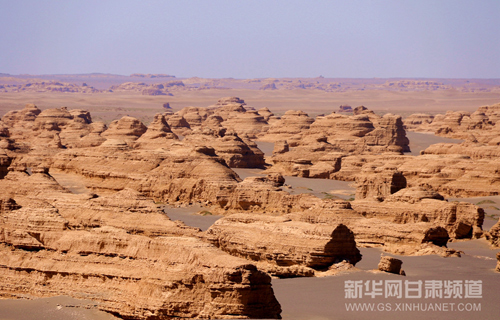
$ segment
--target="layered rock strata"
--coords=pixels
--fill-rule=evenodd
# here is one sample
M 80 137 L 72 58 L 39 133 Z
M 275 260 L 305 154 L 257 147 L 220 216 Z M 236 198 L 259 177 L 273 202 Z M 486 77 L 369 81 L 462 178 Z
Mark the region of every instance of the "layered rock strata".
M 250 260 L 271 263 L 283 268 L 271 268 L 270 272 L 281 277 L 285 273 L 291 273 L 287 268 L 292 267 L 304 267 L 316 270 L 325 270 L 334 264 L 345 260 L 354 265 L 362 258 L 356 246 L 353 233 L 345 226 L 341 224 L 333 225 L 321 225 L 298 221 L 294 221 L 284 216 L 277 217 L 247 214 L 243 213 L 230 215 L 217 221 L 207 232 L 207 239 L 216 246 L 232 255 L 246 258 Z
M 92 195 L 74 195 L 63 191 L 53 179 L 44 186 L 36 183 L 36 176 L 14 172 L 0 183 L 5 192 L 15 193 L 16 184 L 27 185 L 25 194 L 15 194 L 13 198 L 3 198 L 0 202 L 1 215 L 0 224 L 0 296 L 7 298 L 28 298 L 63 295 L 81 299 L 90 299 L 98 302 L 98 308 L 124 318 L 145 319 L 198 318 L 279 318 L 281 309 L 273 293 L 269 276 L 244 259 L 233 257 L 202 240 L 200 231 L 169 220 L 152 201 L 142 197 L 135 191 L 125 190 L 109 197 Z

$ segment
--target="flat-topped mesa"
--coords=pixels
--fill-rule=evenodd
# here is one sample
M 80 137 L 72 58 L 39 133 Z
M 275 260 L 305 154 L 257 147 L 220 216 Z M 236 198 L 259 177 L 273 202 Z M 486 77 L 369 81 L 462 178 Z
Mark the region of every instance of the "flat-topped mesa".
M 345 226 L 341 224 L 333 225 L 317 225 L 305 222 L 291 220 L 283 216 L 277 217 L 247 214 L 233 214 L 217 221 L 207 232 L 207 239 L 222 250 L 236 256 L 242 257 L 250 260 L 265 263 L 257 265 L 272 274 L 284 277 L 302 275 L 313 275 L 315 270 L 325 271 L 334 264 L 345 260 L 354 265 L 362 258 L 354 240 L 354 234 Z
M 220 98 L 217 103 L 217 106 L 222 106 L 238 104 L 241 105 L 246 105 L 246 104 L 243 99 L 241 99 L 237 97 L 222 97 L 224 98 Z
M 139 138 L 143 134 L 147 131 L 147 127 L 139 120 L 133 117 L 125 116 L 120 119 L 112 121 L 109 125 L 108 129 L 101 134 L 104 138 L 111 139 L 123 140 L 131 144 Z
M 216 194 L 237 184 L 238 177 L 215 153 L 215 149 L 204 146 L 191 146 L 180 143 L 173 143 L 168 148 L 143 150 L 134 150 L 129 148 L 124 141 L 115 146 L 107 145 L 110 141 L 120 142 L 120 140 L 108 140 L 99 147 L 67 150 L 58 153 L 54 158 L 51 168 L 62 170 L 71 173 L 77 173 L 83 177 L 86 187 L 98 193 L 114 191 L 130 188 L 137 190 L 159 201 L 174 203 L 208 202 L 215 204 Z M 109 156 L 111 147 L 113 151 L 113 157 Z
M 367 218 L 375 218 L 387 220 L 395 223 L 402 224 L 425 222 L 429 222 L 446 229 L 452 239 L 473 238 L 479 238 L 483 235 L 482 226 L 484 219 L 484 213 L 483 209 L 469 203 L 463 202 L 450 202 L 444 201 L 441 195 L 431 190 L 417 187 L 403 189 L 386 197 L 384 201 L 380 202 L 370 199 L 358 200 L 351 202 L 352 208 Z
M 491 141 L 492 143 L 488 145 L 477 143 L 477 139 L 475 142 L 466 141 L 462 143 L 458 144 L 448 143 L 442 143 L 434 144 L 425 149 L 420 152 L 423 156 L 424 154 L 443 155 L 462 155 L 467 156 L 475 160 L 484 159 L 488 159 L 492 160 L 500 158 L 500 149 L 497 144 L 497 141 Z M 500 130 L 498 132 L 500 135 Z M 500 138 L 497 140 L 500 141 Z

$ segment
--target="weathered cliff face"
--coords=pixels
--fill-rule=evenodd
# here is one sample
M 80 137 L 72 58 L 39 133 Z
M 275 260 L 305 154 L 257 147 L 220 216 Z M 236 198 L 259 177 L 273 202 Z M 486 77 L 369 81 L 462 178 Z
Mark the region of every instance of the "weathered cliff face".
M 490 160 L 497 159 L 500 155 L 500 148 L 495 145 L 488 145 L 469 142 L 467 141 L 460 144 L 451 144 L 441 143 L 432 145 L 425 149 L 421 151 L 421 154 L 448 155 L 464 155 L 469 157 L 475 160 L 481 159 Z
M 367 198 L 372 199 L 382 199 L 406 187 L 407 183 L 406 179 L 402 173 L 392 168 L 380 168 L 365 167 L 361 173 L 356 176 L 356 192 L 355 199 L 363 199 Z
M 413 114 L 403 119 L 403 123 L 406 130 L 422 132 L 428 132 L 425 126 L 429 124 L 434 120 L 434 116 L 433 115 L 418 113 L 420 114 Z
M 500 221 L 499 221 L 487 232 L 485 233 L 486 237 L 493 247 L 500 247 Z
M 312 206 L 307 210 L 290 214 L 289 216 L 294 220 L 323 225 L 335 225 L 341 223 L 348 227 L 354 234 L 357 246 L 362 247 L 381 247 L 386 251 L 400 254 L 413 255 L 438 254 L 444 256 L 454 255 L 454 250 L 449 250 L 444 247 L 450 238 L 446 229 L 432 222 L 416 222 L 410 221 L 404 224 L 396 223 L 382 217 L 366 217 L 361 213 L 354 209 L 349 202 L 338 200 L 324 200 Z M 378 206 L 377 202 L 372 202 L 372 206 Z
M 285 216 L 276 217 L 247 214 L 230 215 L 217 221 L 207 232 L 207 239 L 216 246 L 233 255 L 256 261 L 266 262 L 282 268 L 271 267 L 269 272 L 281 276 L 288 273 L 293 273 L 289 267 L 295 267 L 299 266 L 324 271 L 334 264 L 345 260 L 354 265 L 361 260 L 361 256 L 354 240 L 354 234 L 345 226 L 341 224 L 333 225 L 321 225 L 298 221 L 293 221 Z
M 264 154 L 256 147 L 252 148 L 235 133 L 224 129 L 220 131 L 207 128 L 195 129 L 183 140 L 183 143 L 189 146 L 199 146 L 210 147 L 214 149 L 216 155 L 222 158 L 229 167 L 236 168 L 259 168 L 263 167 L 265 163 L 264 158 Z
M 416 186 L 429 187 L 445 196 L 456 197 L 471 197 L 497 195 L 500 187 L 499 162 L 492 159 L 472 159 L 466 156 L 453 154 L 447 155 L 424 155 L 413 157 L 389 154 L 380 155 L 358 155 L 341 157 L 341 169 L 329 176 L 337 180 L 350 181 L 363 178 L 364 173 L 381 172 L 388 170 L 396 170 L 402 174 L 410 187 Z
M 500 272 L 500 253 L 497 253 L 497 257 L 498 263 L 497 261 L 496 271 L 499 272 Z
M 494 105 L 481 107 L 473 113 L 461 111 L 449 111 L 444 115 L 440 114 L 433 117 L 422 115 L 412 115 L 404 120 L 409 129 L 422 132 L 432 132 L 438 135 L 459 139 L 469 140 L 473 137 L 482 143 L 487 143 L 492 139 L 496 138 L 494 132 L 498 130 L 498 121 L 500 118 L 500 103 Z M 419 123 L 415 119 L 425 119 Z
M 387 114 L 379 119 L 375 129 L 364 136 L 364 140 L 366 144 L 373 147 L 378 146 L 388 148 L 392 151 L 398 151 L 398 147 L 403 152 L 410 152 L 409 141 L 406 134 L 401 117 L 390 114 Z
M 419 188 L 411 188 L 407 189 L 403 189 L 387 197 L 382 202 L 374 203 L 374 199 L 357 200 L 352 202 L 352 208 L 367 218 L 377 218 L 387 220 L 395 223 L 402 224 L 424 222 L 430 222 L 447 230 L 451 238 L 455 239 L 468 238 L 479 238 L 482 234 L 482 226 L 484 218 L 484 213 L 483 209 L 469 203 L 463 202 L 450 202 L 444 201 L 442 196 L 432 191 Z
M 129 116 L 125 116 L 118 120 L 111 122 L 108 129 L 101 134 L 106 138 L 111 139 L 122 140 L 128 143 L 131 143 L 135 141 L 143 134 L 147 131 L 147 127 L 141 122 L 137 119 Z
M 277 140 L 287 140 L 290 145 L 295 146 L 302 135 L 311 125 L 315 120 L 302 111 L 288 110 L 281 118 L 281 119 L 273 123 L 269 128 L 265 136 L 261 138 L 265 141 L 269 141 L 273 142 Z
M 8 172 L 8 168 L 10 165 L 12 161 L 12 158 L 8 156 L 6 152 L 4 150 L 0 149 L 0 179 L 2 179 L 6 176 Z
M 214 149 L 206 147 L 187 148 L 182 145 L 172 145 L 169 149 L 143 150 L 132 150 L 122 145 L 113 146 L 104 144 L 97 148 L 60 151 L 54 159 L 50 167 L 83 176 L 87 187 L 99 193 L 122 190 L 126 188 L 134 189 L 160 201 L 170 203 L 215 202 L 216 196 L 220 191 L 237 184 L 238 179 L 236 174 L 231 170 L 215 154 Z
M 145 319 L 169 319 L 178 317 L 195 318 L 279 318 L 281 309 L 273 293 L 269 276 L 244 259 L 233 257 L 201 240 L 202 235 L 200 231 L 169 220 L 152 201 L 131 190 L 125 190 L 110 196 L 76 195 L 65 192 L 54 180 L 47 176 L 45 185 L 37 183 L 45 173 L 39 173 L 30 176 L 21 172 L 11 172 L 7 178 L 0 180 L 0 186 L 4 192 L 14 194 L 14 198 L 1 198 L 0 203 L 0 296 L 11 298 L 26 298 L 62 295 L 97 301 L 100 309 L 124 318 Z M 24 185 L 24 191 L 17 193 L 16 185 Z
M 169 145 L 178 139 L 177 135 L 172 132 L 167 122 L 167 116 L 164 114 L 156 114 L 154 119 L 148 127 L 145 133 L 140 136 L 135 142 L 134 147 L 138 148 L 147 149 L 153 149 L 170 146 Z

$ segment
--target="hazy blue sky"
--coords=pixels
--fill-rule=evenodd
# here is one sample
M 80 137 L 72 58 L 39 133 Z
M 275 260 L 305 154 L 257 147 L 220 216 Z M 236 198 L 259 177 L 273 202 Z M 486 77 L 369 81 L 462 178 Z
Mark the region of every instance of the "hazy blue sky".
M 500 0 L 413 0 L 271 1 L 207 1 L 110 1 L 56 1 L 0 0 L 0 72 L 15 74 L 111 73 L 127 75 L 133 73 L 164 73 L 183 76 L 251 78 L 256 77 L 394 77 L 500 78 Z

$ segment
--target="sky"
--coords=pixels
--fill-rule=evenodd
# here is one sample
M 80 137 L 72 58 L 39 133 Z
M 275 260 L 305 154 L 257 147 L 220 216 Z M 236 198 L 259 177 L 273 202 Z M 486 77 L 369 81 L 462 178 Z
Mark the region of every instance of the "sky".
M 500 78 L 500 0 L 347 0 L 338 1 L 250 0 L 207 0 L 191 1 L 187 0 L 97 1 L 92 0 L 80 1 L 0 0 L 0 73 L 37 75 L 51 74 L 109 73 L 127 75 L 134 73 L 164 73 L 179 77 L 234 78 L 299 77 L 363 78 L 381 77 L 426 78 Z

